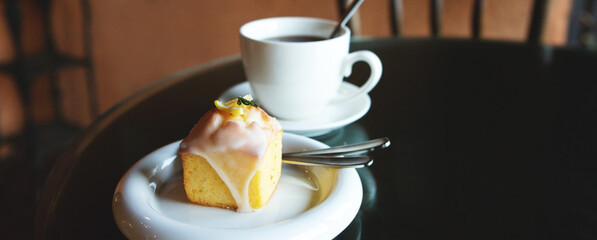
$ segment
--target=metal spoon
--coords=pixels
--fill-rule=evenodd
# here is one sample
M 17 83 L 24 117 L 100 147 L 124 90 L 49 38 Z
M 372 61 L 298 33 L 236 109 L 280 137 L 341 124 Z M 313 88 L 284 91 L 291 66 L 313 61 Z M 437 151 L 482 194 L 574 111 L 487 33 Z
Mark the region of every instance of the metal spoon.
M 329 38 L 334 38 L 342 27 L 346 25 L 349 20 L 359 7 L 364 1 L 365 0 L 354 0 L 349 8 L 349 9 L 343 17 L 341 21 L 339 23 L 335 28 L 333 32 Z
M 341 168 L 348 167 L 357 168 L 369 166 L 373 163 L 373 158 L 370 156 L 339 157 L 316 156 L 287 156 L 282 158 L 282 162 L 288 164 L 309 166 L 313 166 L 336 167 Z
M 384 137 L 363 142 L 359 143 L 341 146 L 332 147 L 328 148 L 314 150 L 304 151 L 299 152 L 283 153 L 283 157 L 294 156 L 335 156 L 360 153 L 371 151 L 378 149 L 382 149 L 388 147 L 391 143 L 388 137 Z
M 313 166 L 340 167 L 363 167 L 370 166 L 373 162 L 373 158 L 370 156 L 340 156 L 342 155 L 346 155 L 367 152 L 388 147 L 390 144 L 389 138 L 380 138 L 360 143 L 348 145 L 315 150 L 287 153 L 282 153 L 283 163 Z

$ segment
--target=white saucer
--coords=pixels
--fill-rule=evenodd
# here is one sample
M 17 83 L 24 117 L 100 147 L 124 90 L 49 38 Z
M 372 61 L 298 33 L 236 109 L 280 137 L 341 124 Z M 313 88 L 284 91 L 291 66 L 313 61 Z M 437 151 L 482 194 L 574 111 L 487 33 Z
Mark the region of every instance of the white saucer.
M 305 239 L 332 239 L 348 226 L 358 211 L 361 203 L 363 191 L 359 176 L 354 169 L 339 169 L 317 167 L 307 168 L 284 164 L 281 180 L 269 203 L 257 212 L 249 213 L 238 213 L 231 210 L 201 206 L 188 201 L 184 192 L 181 161 L 177 154 L 180 141 L 165 146 L 146 156 L 129 169 L 120 181 L 114 193 L 112 205 L 114 219 L 120 229 L 128 239 L 278 239 L 282 238 Z M 283 133 L 283 151 L 296 151 L 328 147 L 324 143 L 293 134 Z
M 329 104 L 323 112 L 323 113 L 315 118 L 297 121 L 278 119 L 284 131 L 311 137 L 323 135 L 336 129 L 347 125 L 359 119 L 367 113 L 371 105 L 371 100 L 368 94 L 364 94 L 347 102 Z M 220 101 L 226 101 L 241 96 L 249 94 L 253 94 L 249 83 L 245 81 L 234 86 L 225 91 L 219 98 Z M 342 95 L 348 95 L 357 91 L 358 87 L 348 82 L 343 81 L 338 91 Z M 259 103 L 259 99 L 255 100 Z

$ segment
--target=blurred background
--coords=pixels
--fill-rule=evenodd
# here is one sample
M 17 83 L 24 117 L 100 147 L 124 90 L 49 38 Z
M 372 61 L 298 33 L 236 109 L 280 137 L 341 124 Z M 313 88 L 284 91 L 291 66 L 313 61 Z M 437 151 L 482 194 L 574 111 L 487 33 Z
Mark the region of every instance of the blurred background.
M 196 65 L 220 58 L 240 53 L 238 30 L 243 23 L 256 19 L 279 16 L 307 16 L 338 20 L 351 0 L 200 0 L 0 0 L 0 217 L 0 236 L 6 236 L 10 239 L 32 239 L 33 220 L 38 198 L 46 177 L 64 149 L 97 117 L 128 96 L 170 75 Z M 549 46 L 594 49 L 596 3 L 591 0 L 483 0 L 366 0 L 350 24 L 355 38 L 437 38 L 491 41 L 528 42 L 533 16 L 540 16 L 542 22 L 538 42 Z M 479 18 L 478 27 L 473 23 L 472 18 Z

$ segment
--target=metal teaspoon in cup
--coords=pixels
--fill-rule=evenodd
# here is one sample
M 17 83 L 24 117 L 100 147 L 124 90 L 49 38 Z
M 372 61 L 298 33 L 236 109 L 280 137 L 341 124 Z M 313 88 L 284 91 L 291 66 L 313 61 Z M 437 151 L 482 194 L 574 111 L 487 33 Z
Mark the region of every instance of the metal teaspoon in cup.
M 365 0 L 354 0 L 346 13 L 342 19 L 335 28 L 329 38 L 334 38 L 338 32 L 342 27 L 343 26 L 345 26 L 349 20 L 364 1 Z

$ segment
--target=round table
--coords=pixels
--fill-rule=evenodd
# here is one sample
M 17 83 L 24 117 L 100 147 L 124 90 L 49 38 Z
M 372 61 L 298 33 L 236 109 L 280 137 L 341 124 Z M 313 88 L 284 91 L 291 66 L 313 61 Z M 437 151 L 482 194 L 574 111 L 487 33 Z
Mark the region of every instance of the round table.
M 432 238 L 487 239 L 535 238 L 546 239 L 597 238 L 597 83 L 594 70 L 597 65 L 597 54 L 583 51 L 515 43 L 436 39 L 371 39 L 352 41 L 351 50 L 367 49 L 376 53 L 383 63 L 384 71 L 380 83 L 370 94 L 372 105 L 368 113 L 359 120 L 343 128 L 316 139 L 331 145 L 341 145 L 379 137 L 389 137 L 393 143 L 389 148 L 372 153 L 376 160 L 372 166 L 358 170 L 364 193 L 362 205 L 355 219 L 338 237 L 342 239 L 428 239 Z M 41 239 L 97 239 L 124 238 L 117 228 L 112 215 L 111 205 L 113 193 L 120 178 L 134 163 L 153 150 L 184 137 L 200 116 L 213 106 L 213 100 L 228 88 L 245 80 L 240 56 L 232 56 L 192 68 L 176 74 L 133 95 L 105 113 L 90 125 L 68 150 L 54 168 L 45 185 L 36 218 L 36 236 Z M 357 65 L 349 81 L 358 84 L 369 74 L 366 65 Z

